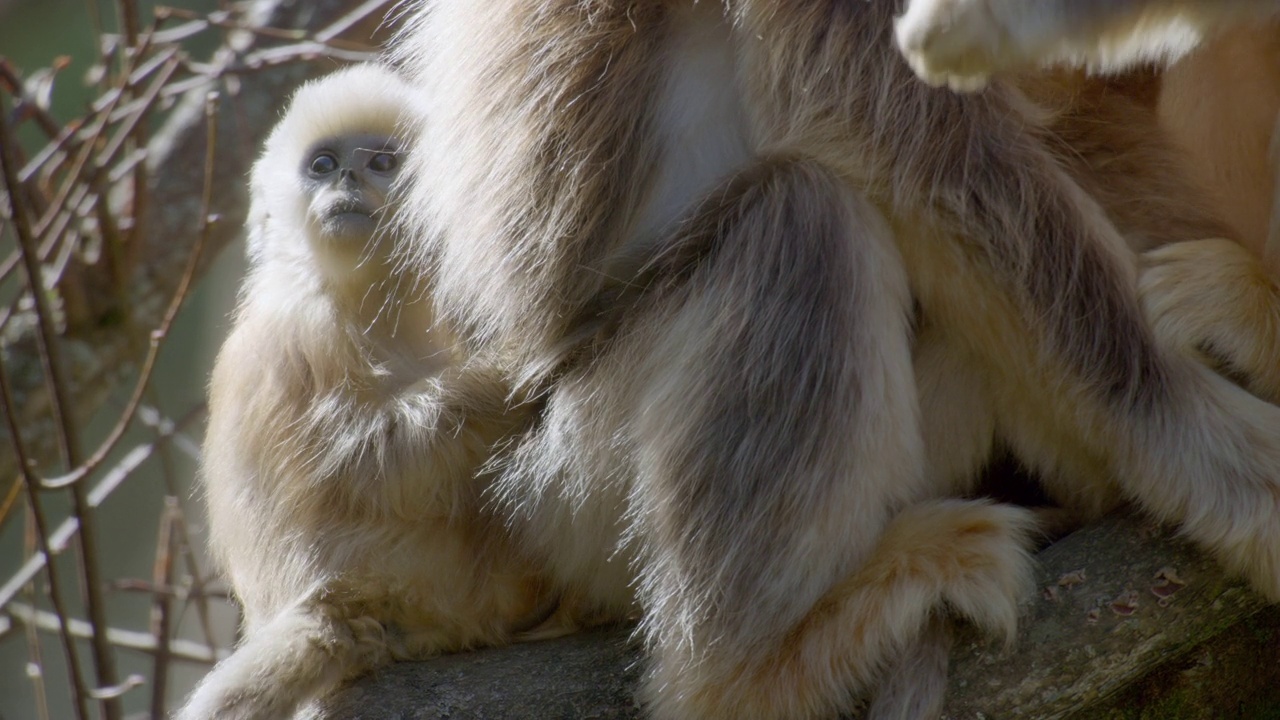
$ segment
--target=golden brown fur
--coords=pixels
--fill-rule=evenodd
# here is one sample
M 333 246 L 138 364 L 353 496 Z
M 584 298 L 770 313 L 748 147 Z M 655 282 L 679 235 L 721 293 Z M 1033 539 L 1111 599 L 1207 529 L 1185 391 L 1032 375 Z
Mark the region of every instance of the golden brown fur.
M 1155 219 L 1189 240 L 1218 227 L 1198 203 L 1141 210 L 1107 198 L 1143 197 L 1074 161 L 1051 114 L 1011 86 L 998 83 L 980 96 L 956 96 L 915 83 L 893 46 L 893 0 L 743 0 L 731 4 L 616 0 L 457 0 L 417 6 L 396 53 L 431 103 L 418 129 L 407 217 L 411 227 L 444 229 L 440 236 L 416 234 L 408 249 L 437 282 L 438 309 L 476 342 L 510 353 L 517 375 L 549 392 L 545 423 L 513 449 L 496 490 L 518 533 L 561 584 L 606 612 L 630 608 L 633 572 L 652 661 L 643 696 L 656 718 L 829 717 L 879 685 L 895 696 L 875 704 L 877 718 L 920 712 L 904 689 L 935 681 L 908 668 L 937 665 L 937 617 L 952 611 L 994 632 L 1009 632 L 1026 575 L 1027 514 L 998 504 L 936 499 L 962 492 L 998 442 L 1044 476 L 1052 494 L 1076 508 L 1100 513 L 1126 496 L 1182 530 L 1275 599 L 1280 596 L 1280 412 L 1212 373 L 1183 348 L 1156 341 L 1143 317 L 1136 290 L 1138 260 L 1099 202 L 1116 207 L 1115 224 L 1156 241 Z
M 1276 165 L 1273 161 L 1272 139 L 1280 109 L 1280 23 L 1255 21 L 1225 28 L 1162 72 L 1159 104 L 1160 122 L 1187 158 L 1193 174 L 1208 186 L 1215 204 L 1234 231 L 1233 235 L 1258 257 L 1264 256 L 1275 194 Z
M 1158 334 L 1204 352 L 1226 372 L 1260 396 L 1280 404 L 1280 214 L 1277 190 L 1280 114 L 1280 24 L 1252 22 L 1226 27 L 1164 72 L 1159 106 L 1160 122 L 1187 157 L 1193 173 L 1205 182 L 1222 217 L 1229 223 L 1239 244 L 1217 239 L 1173 245 L 1146 254 L 1142 285 L 1145 306 Z
M 365 136 L 395 139 L 398 120 L 414 99 L 406 85 L 386 71 L 366 66 L 342 71 L 300 89 L 253 170 L 249 238 L 250 267 L 231 334 L 218 356 L 210 388 L 210 418 L 201 478 L 209 510 L 211 545 L 244 609 L 244 641 L 200 685 L 178 717 L 184 720 L 264 720 L 291 717 L 298 705 L 330 690 L 344 679 L 391 661 L 506 641 L 544 616 L 548 600 L 538 576 L 510 545 L 500 522 L 483 509 L 481 468 L 496 444 L 524 424 L 527 413 L 508 408 L 509 387 L 495 369 L 457 354 L 453 337 L 439 327 L 421 289 L 391 268 L 383 231 L 338 237 L 328 227 L 375 228 L 372 219 L 330 214 L 306 185 L 307 159 L 314 148 L 339 148 Z M 378 213 L 387 200 L 357 174 L 338 182 L 341 210 L 355 204 Z

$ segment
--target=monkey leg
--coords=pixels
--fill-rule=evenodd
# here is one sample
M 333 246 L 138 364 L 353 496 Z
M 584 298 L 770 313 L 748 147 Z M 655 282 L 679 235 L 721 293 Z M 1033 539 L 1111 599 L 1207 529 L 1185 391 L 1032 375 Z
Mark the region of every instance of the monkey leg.
M 900 62 L 879 65 L 896 94 L 850 104 L 854 119 L 876 118 L 894 107 L 916 108 L 916 123 L 903 129 L 869 125 L 859 149 L 895 171 L 892 187 L 873 188 L 893 211 L 895 235 L 923 315 L 987 367 L 1001 435 L 1025 463 L 1057 479 L 1055 497 L 1087 510 L 1100 510 L 1125 497 L 1162 520 L 1178 524 L 1186 535 L 1242 573 L 1266 596 L 1280 600 L 1280 410 L 1220 377 L 1193 356 L 1156 338 L 1143 314 L 1137 291 L 1138 261 L 1104 211 L 1065 171 L 1015 92 L 1000 84 L 977 96 L 958 96 L 912 84 Z M 849 19 L 850 32 L 863 30 L 864 16 Z
M 1007 227 L 1037 239 L 1036 249 L 1015 272 L 1001 271 L 998 264 L 960 244 L 949 246 L 936 237 L 908 239 L 903 254 L 915 274 L 925 315 L 951 329 L 951 338 L 984 359 L 995 379 L 990 383 L 999 420 L 997 432 L 1027 464 L 1043 474 L 1055 499 L 1096 514 L 1127 496 L 1163 520 L 1179 524 L 1185 534 L 1249 579 L 1266 596 L 1280 600 L 1280 411 L 1219 376 L 1189 354 L 1154 337 L 1137 302 L 1130 257 L 1100 211 L 1062 176 L 1055 192 L 1025 169 L 1008 166 L 1022 197 L 995 182 L 977 186 L 978 202 L 993 216 L 1028 224 L 1025 228 L 1011 222 Z M 1014 205 L 1036 208 L 1037 218 L 1024 219 Z M 1005 178 L 997 169 L 987 177 Z
M 390 661 L 382 624 L 370 617 L 353 617 L 340 605 L 326 599 L 322 591 L 309 595 L 253 631 L 231 656 L 221 662 L 201 681 L 174 720 L 286 720 L 292 717 L 302 703 L 323 695 L 349 678 Z
M 1157 337 L 1188 352 L 1202 351 L 1226 374 L 1240 381 L 1245 388 L 1271 402 L 1280 403 L 1280 281 L 1269 276 L 1259 259 L 1235 241 L 1217 239 L 1171 244 L 1146 253 L 1140 281 L 1141 298 Z
M 683 225 L 670 254 L 683 262 L 655 291 L 654 302 L 625 326 L 606 363 L 633 357 L 630 427 L 638 466 L 630 504 L 643 541 L 639 589 L 646 613 L 641 626 L 652 648 L 653 667 L 644 692 L 656 718 L 826 718 L 872 687 L 886 666 L 919 639 L 921 628 L 945 605 L 990 630 L 1009 633 L 1030 563 L 1023 548 L 1031 521 L 1022 510 L 977 502 L 913 503 L 927 497 L 909 338 L 910 300 L 903 269 L 886 223 L 875 209 L 823 167 L 800 158 L 763 159 L 711 194 Z

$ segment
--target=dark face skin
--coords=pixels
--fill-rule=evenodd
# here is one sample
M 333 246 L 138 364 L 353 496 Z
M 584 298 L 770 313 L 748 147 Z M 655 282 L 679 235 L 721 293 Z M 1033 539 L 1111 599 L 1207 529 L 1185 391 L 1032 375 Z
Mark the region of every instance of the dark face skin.
M 398 144 L 394 138 L 370 134 L 359 134 L 325 139 L 313 145 L 304 158 L 301 169 L 303 186 L 310 199 L 308 211 L 314 225 L 327 241 L 357 241 L 363 245 L 374 233 L 391 185 L 399 169 Z

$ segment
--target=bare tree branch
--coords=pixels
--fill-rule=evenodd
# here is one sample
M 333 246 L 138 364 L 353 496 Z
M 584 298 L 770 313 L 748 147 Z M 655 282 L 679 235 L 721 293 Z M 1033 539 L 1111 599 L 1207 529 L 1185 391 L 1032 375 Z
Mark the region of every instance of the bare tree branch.
M 302 81 L 334 69 L 339 63 L 309 48 L 270 48 L 272 61 L 263 60 L 252 36 L 233 40 L 233 48 L 221 51 L 203 76 L 192 79 L 169 118 L 149 144 L 145 161 L 150 170 L 146 216 L 137 221 L 148 228 L 135 254 L 147 259 L 129 278 L 130 324 L 136 332 L 128 335 L 109 317 L 96 327 L 75 330 L 60 337 L 67 363 L 67 383 L 75 419 L 83 424 L 115 387 L 136 373 L 145 356 L 147 329 L 157 327 L 182 275 L 200 227 L 206 124 L 203 114 L 206 94 L 234 78 L 235 91 L 227 94 L 214 121 L 218 124 L 218 153 L 211 172 L 220 180 L 210 203 L 219 220 L 209 234 L 207 249 L 197 269 L 197 279 L 223 248 L 240 235 L 247 206 L 246 183 L 234 180 L 245 177 L 264 135 L 277 120 L 279 101 Z M 15 317 L 3 340 L 21 423 L 32 439 L 32 455 L 47 462 L 55 449 L 49 397 L 43 385 L 35 328 Z M 370 6 L 357 0 L 319 0 L 302 4 L 283 0 L 256 0 L 254 14 L 263 27 L 297 28 L 310 34 L 339 22 L 349 27 L 347 48 L 362 44 L 369 50 L 346 57 L 368 58 L 375 47 L 369 42 L 390 0 Z M 0 455 L 0 478 L 17 472 L 11 455 Z M 109 297 L 93 297 L 89 302 L 111 306 Z M 354 8 L 366 12 L 355 21 L 349 16 Z

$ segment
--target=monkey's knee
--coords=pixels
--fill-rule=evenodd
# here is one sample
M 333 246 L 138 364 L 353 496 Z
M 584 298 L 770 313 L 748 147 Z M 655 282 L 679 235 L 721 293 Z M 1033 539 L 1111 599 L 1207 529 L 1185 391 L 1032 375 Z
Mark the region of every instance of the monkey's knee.
M 641 443 L 671 443 L 695 449 L 710 461 L 697 467 L 659 467 L 658 476 L 700 478 L 730 472 L 779 482 L 809 470 L 804 463 L 823 464 L 824 486 L 846 486 L 851 465 L 879 480 L 883 464 L 900 469 L 894 474 L 918 474 L 920 451 L 916 393 L 909 342 L 911 300 L 905 269 L 886 219 L 869 201 L 821 163 L 801 157 L 766 157 L 709 195 L 683 227 L 663 259 L 668 287 L 635 322 L 618 355 L 639 357 L 640 403 L 646 409 L 635 426 Z M 755 445 L 758 461 L 742 463 L 744 444 Z M 902 479 L 915 490 L 919 481 Z

